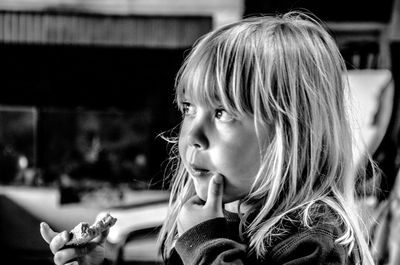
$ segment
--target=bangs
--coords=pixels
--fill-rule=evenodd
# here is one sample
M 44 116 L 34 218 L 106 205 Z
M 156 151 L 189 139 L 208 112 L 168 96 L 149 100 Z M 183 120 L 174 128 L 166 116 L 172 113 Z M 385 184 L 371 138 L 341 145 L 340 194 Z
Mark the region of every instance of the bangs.
M 239 62 L 235 52 L 240 48 L 234 47 L 228 43 L 222 43 L 205 38 L 197 44 L 197 48 L 188 56 L 178 74 L 176 82 L 176 101 L 179 108 L 182 109 L 182 103 L 187 100 L 213 108 L 223 108 L 232 115 L 237 116 L 242 116 L 246 114 L 253 114 L 253 110 L 251 96 L 251 89 L 246 85 L 249 74 L 244 72 L 246 62 Z M 210 42 L 215 45 L 210 46 Z M 207 40 L 209 43 L 204 45 Z

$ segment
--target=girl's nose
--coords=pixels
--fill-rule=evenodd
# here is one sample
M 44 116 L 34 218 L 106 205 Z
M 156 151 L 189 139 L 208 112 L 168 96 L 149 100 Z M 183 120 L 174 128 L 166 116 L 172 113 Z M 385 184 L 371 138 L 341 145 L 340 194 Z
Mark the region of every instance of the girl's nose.
M 207 149 L 209 145 L 209 140 L 206 133 L 206 126 L 204 122 L 198 121 L 197 122 L 193 122 L 192 126 L 187 136 L 189 145 L 201 150 Z

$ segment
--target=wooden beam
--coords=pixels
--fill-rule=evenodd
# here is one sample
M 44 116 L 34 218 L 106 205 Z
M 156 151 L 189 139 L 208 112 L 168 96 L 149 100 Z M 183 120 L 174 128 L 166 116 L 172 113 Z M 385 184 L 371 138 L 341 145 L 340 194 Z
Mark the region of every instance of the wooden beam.
M 33 11 L 0 11 L 0 43 L 66 44 L 83 45 L 117 46 L 140 47 L 173 48 L 189 47 L 202 35 L 211 30 L 212 26 L 212 18 L 209 16 L 204 16 L 140 15 L 111 15 L 84 13 L 45 11 L 47 12 Z

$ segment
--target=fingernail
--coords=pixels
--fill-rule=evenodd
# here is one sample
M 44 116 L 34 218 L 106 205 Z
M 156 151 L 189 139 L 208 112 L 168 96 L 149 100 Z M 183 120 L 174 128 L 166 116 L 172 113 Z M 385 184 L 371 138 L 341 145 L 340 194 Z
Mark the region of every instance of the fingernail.
M 214 177 L 214 182 L 218 184 L 222 184 L 223 183 L 223 179 L 222 175 L 218 174 Z
M 47 228 L 47 224 L 45 222 L 41 222 L 40 225 L 41 228 Z

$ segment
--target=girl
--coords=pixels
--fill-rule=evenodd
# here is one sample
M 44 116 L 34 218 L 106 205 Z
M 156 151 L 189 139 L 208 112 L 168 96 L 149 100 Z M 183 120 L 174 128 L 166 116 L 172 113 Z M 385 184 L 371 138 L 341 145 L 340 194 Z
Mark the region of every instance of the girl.
M 250 18 L 224 27 L 208 34 L 199 41 L 189 55 L 179 73 L 176 88 L 177 102 L 184 116 L 178 143 L 179 156 L 171 190 L 170 211 L 160 234 L 161 249 L 166 260 L 174 264 L 373 264 L 355 209 L 352 155 L 352 136 L 346 116 L 345 95 L 346 82 L 342 78 L 345 71 L 343 60 L 333 40 L 318 22 L 303 14 L 291 12 L 280 17 L 260 17 Z
M 209 33 L 198 41 L 186 60 L 178 75 L 176 89 L 176 100 L 183 114 L 180 135 L 176 142 L 178 151 L 171 191 L 170 210 L 160 233 L 160 247 L 167 264 L 373 264 L 355 208 L 354 183 L 355 167 L 352 163 L 352 137 L 345 111 L 345 66 L 334 41 L 318 22 L 303 14 L 291 12 L 282 16 L 249 18 Z M 81 264 L 99 264 L 98 252 L 102 245 L 82 250 L 61 249 L 66 240 L 65 233 L 56 234 L 43 223 L 41 231 L 53 252 L 58 265 L 78 256 Z

